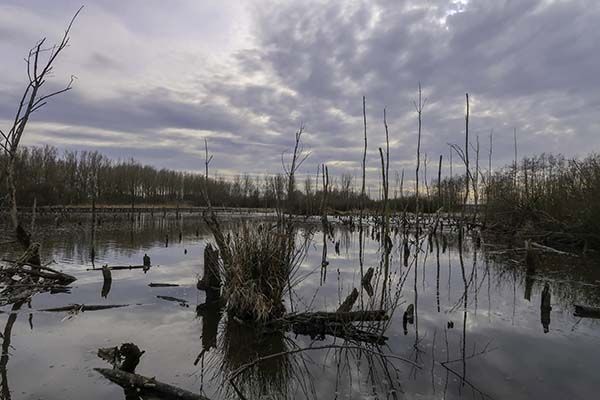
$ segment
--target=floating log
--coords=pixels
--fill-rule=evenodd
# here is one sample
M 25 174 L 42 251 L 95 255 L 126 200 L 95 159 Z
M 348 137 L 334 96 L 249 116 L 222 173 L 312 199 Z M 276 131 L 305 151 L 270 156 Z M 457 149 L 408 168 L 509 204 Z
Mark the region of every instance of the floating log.
M 186 400 L 209 400 L 207 397 L 158 381 L 154 378 L 150 378 L 140 375 L 123 371 L 118 369 L 98 368 L 93 369 L 106 378 L 124 388 L 133 388 L 140 391 L 161 396 L 164 398 Z
M 175 297 L 167 296 L 163 296 L 157 295 L 156 297 L 160 299 L 173 302 L 177 302 L 178 303 L 182 306 L 189 307 L 188 301 L 183 299 L 180 299 Z
M 67 312 L 74 311 L 78 312 L 91 311 L 102 310 L 116 308 L 120 308 L 129 306 L 128 304 L 108 305 L 96 305 L 74 304 L 69 305 L 61 307 L 42 309 L 38 311 L 51 312 Z
M 584 318 L 589 318 L 600 319 L 600 308 L 596 307 L 587 306 L 581 305 L 575 305 L 575 309 L 574 316 Z
M 138 265 L 130 265 L 128 266 L 108 266 L 109 271 L 110 270 L 125 270 L 138 269 L 142 269 L 146 271 L 150 269 L 151 268 L 150 266 Z M 102 271 L 102 269 L 100 268 L 89 268 L 85 270 L 88 271 Z
M 179 284 L 161 283 L 151 283 L 147 286 L 152 287 L 176 287 L 180 286 Z

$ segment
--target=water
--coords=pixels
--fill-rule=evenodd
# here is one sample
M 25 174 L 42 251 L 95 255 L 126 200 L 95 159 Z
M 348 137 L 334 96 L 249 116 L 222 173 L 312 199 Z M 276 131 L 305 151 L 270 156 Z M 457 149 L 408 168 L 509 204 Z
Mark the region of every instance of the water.
M 462 263 L 468 285 L 466 309 L 464 302 L 465 287 L 456 238 L 448 233 L 448 247 L 443 252 L 442 237 L 425 243 L 416 265 L 411 254 L 408 268 L 402 265 L 401 236 L 395 237 L 390 259 L 389 300 L 401 285 L 400 303 L 386 332 L 387 346 L 360 355 L 354 350 L 331 349 L 306 352 L 269 359 L 246 371 L 234 381 L 247 398 L 392 399 L 495 398 L 594 399 L 600 389 L 597 373 L 600 362 L 600 320 L 574 318 L 573 304 L 600 305 L 600 271 L 591 263 L 575 258 L 543 258 L 535 276 L 527 276 L 524 268 L 507 257 L 494 259 L 466 239 Z M 341 339 L 318 340 L 290 333 L 263 335 L 209 308 L 199 317 L 195 306 L 204 303 L 204 293 L 194 287 L 203 270 L 203 248 L 211 236 L 199 217 L 186 215 L 182 219 L 144 216 L 133 224 L 124 218 L 105 217 L 95 236 L 95 265 L 90 260 L 91 237 L 88 218 L 73 218 L 57 227 L 52 220 L 38 222 L 43 261 L 55 260 L 53 267 L 78 277 L 70 294 L 39 294 L 13 314 L 4 306 L 0 321 L 3 336 L 2 381 L 1 393 L 3 399 L 125 399 L 123 389 L 100 376 L 92 368 L 109 366 L 96 355 L 98 348 L 133 342 L 146 351 L 136 372 L 193 391 L 201 391 L 211 399 L 238 398 L 224 379 L 240 366 L 260 356 L 309 346 L 342 345 Z M 325 274 L 321 272 L 322 232 L 316 230 L 299 272 L 304 278 L 296 288 L 293 297 L 295 310 L 334 310 L 353 287 L 359 287 L 360 275 L 358 234 L 336 225 L 333 242 L 328 240 L 328 266 Z M 94 266 L 140 264 L 146 252 L 155 266 L 145 273 L 141 270 L 112 271 L 113 279 L 107 298 L 102 297 L 102 272 L 85 270 Z M 123 308 L 73 314 L 35 311 L 46 308 L 73 304 L 130 304 Z M 378 242 L 365 234 L 365 269 L 372 266 L 379 270 L 382 256 Z M 548 317 L 540 314 L 541 293 L 546 282 L 550 288 L 552 309 Z M 409 304 L 416 304 L 415 323 L 403 329 L 403 312 Z M 377 351 L 414 361 L 421 369 L 399 359 L 382 360 Z M 175 283 L 180 287 L 149 288 L 150 282 Z M 15 258 L 13 251 L 5 245 L 3 257 Z M 170 296 L 186 302 L 166 301 L 156 296 Z M 334 242 L 340 241 L 339 255 L 335 250 Z M 237 218 L 228 224 L 242 223 Z M 380 290 L 375 295 L 379 304 Z

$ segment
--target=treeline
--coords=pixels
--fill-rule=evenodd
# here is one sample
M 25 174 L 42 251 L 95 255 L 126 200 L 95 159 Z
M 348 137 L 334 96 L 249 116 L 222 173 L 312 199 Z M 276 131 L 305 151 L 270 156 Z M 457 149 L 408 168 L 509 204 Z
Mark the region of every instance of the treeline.
M 37 206 L 52 205 L 86 205 L 94 201 L 98 204 L 174 204 L 205 205 L 203 191 L 206 184 L 212 205 L 230 207 L 273 208 L 287 204 L 287 177 L 283 174 L 264 176 L 238 175 L 227 181 L 224 177 L 209 178 L 206 182 L 203 174 L 160 169 L 138 163 L 134 159 L 117 161 L 111 160 L 99 152 L 60 150 L 52 146 L 38 147 L 23 147 L 18 153 L 16 165 L 18 204 L 22 207 L 32 206 L 35 198 Z M 337 177 L 332 177 L 327 189 L 326 204 L 329 210 L 347 211 L 359 209 L 361 201 L 360 193 L 354 189 L 353 177 L 347 173 Z M 322 178 L 315 176 L 296 183 L 293 208 L 296 212 L 319 214 L 323 196 Z M 432 183 L 431 194 L 424 197 L 424 211 L 433 211 L 440 207 L 453 208 L 460 203 L 460 178 L 443 180 L 441 185 Z M 414 197 L 397 187 L 394 196 L 390 201 L 392 210 L 413 209 Z M 375 209 L 379 206 L 379 201 L 366 196 L 364 200 L 365 207 Z
M 550 243 L 600 248 L 600 154 L 592 154 L 583 159 L 568 159 L 561 155 L 542 154 L 538 156 L 526 158 L 515 164 L 495 173 L 486 188 L 486 214 L 494 228 L 510 232 L 521 232 Z
M 203 191 L 206 184 L 212 205 L 222 207 L 240 207 L 263 208 L 287 207 L 287 177 L 283 174 L 264 176 L 238 175 L 229 180 L 223 177 L 209 178 L 206 182 L 203 174 L 160 169 L 138 163 L 134 160 L 114 161 L 97 152 L 79 151 L 61 151 L 51 146 L 38 147 L 24 147 L 18 152 L 16 174 L 18 205 L 29 208 L 35 200 L 38 206 L 51 205 L 89 205 L 93 200 L 98 204 L 138 204 L 161 205 L 168 204 L 205 205 Z M 561 155 L 543 155 L 526 158 L 494 172 L 484 170 L 471 172 L 469 204 L 478 206 L 481 219 L 488 227 L 509 232 L 529 230 L 549 241 L 588 243 L 598 247 L 600 238 L 600 155 L 593 154 L 584 159 L 568 159 Z M 461 211 L 464 203 L 466 179 L 463 174 L 444 178 L 439 182 L 435 179 L 423 183 L 420 198 L 420 208 L 422 212 L 449 211 Z M 361 195 L 354 187 L 354 178 L 349 174 L 333 177 L 326 190 L 326 209 L 345 212 L 359 209 L 361 202 Z M 297 213 L 320 214 L 324 195 L 322 177 L 314 176 L 295 183 L 292 208 Z M 404 180 L 398 180 L 390 192 L 390 212 L 415 211 L 415 199 L 412 189 Z M 362 199 L 365 207 L 374 212 L 381 212 L 381 200 L 371 195 Z M 5 160 L 0 157 L 3 166 Z

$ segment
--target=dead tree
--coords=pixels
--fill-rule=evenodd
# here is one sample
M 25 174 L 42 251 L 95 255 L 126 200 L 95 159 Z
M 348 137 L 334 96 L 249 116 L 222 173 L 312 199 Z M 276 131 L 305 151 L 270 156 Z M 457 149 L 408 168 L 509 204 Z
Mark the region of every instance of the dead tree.
M 35 46 L 31 48 L 25 60 L 27 68 L 28 83 L 21 98 L 11 126 L 7 131 L 0 130 L 1 138 L 0 147 L 4 153 L 6 160 L 5 166 L 7 190 L 9 194 L 9 198 L 11 221 L 16 233 L 25 230 L 19 225 L 17 210 L 17 201 L 15 175 L 16 160 L 20 143 L 31 115 L 47 104 L 50 98 L 70 90 L 76 77 L 72 76 L 64 88 L 47 93 L 43 93 L 44 85 L 53 74 L 54 64 L 58 57 L 69 44 L 71 28 L 82 8 L 80 8 L 75 14 L 69 23 L 60 42 L 51 46 L 46 46 L 46 38 L 41 39 Z M 28 247 L 27 241 L 20 240 L 24 247 Z

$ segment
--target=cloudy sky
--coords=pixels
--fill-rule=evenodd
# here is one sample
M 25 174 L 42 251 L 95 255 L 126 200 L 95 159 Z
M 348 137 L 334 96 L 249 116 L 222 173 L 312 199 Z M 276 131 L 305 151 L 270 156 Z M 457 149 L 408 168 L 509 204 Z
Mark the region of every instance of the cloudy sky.
M 328 163 L 332 174 L 347 172 L 359 176 L 362 147 L 362 95 L 367 97 L 369 144 L 368 162 L 371 180 L 378 176 L 378 147 L 384 145 L 383 110 L 386 106 L 390 132 L 391 170 L 414 169 L 417 121 L 413 104 L 419 80 L 428 99 L 424 114 L 423 150 L 429 159 L 432 176 L 440 153 L 449 158 L 449 143 L 463 143 L 465 92 L 471 96 L 471 133 L 480 136 L 482 157 L 487 157 L 490 130 L 494 129 L 494 167 L 510 162 L 513 156 L 513 128 L 517 129 L 520 155 L 548 152 L 577 156 L 600 150 L 600 2 L 596 0 L 443 0 L 293 1 L 101 0 L 87 2 L 73 29 L 71 46 L 66 50 L 49 85 L 64 85 L 73 73 L 77 78 L 73 91 L 55 99 L 35 115 L 24 140 L 27 145 L 51 144 L 60 148 L 98 150 L 114 158 L 133 158 L 159 167 L 199 171 L 203 166 L 205 137 L 214 156 L 213 169 L 223 175 L 247 172 L 254 174 L 281 172 L 281 154 L 292 146 L 294 133 L 302 122 L 305 126 L 305 146 L 312 154 L 300 172 L 314 174 L 319 163 Z M 6 129 L 26 80 L 24 57 L 31 46 L 42 36 L 56 42 L 82 0 L 2 0 L 0 4 L 0 125 Z

